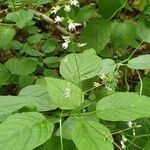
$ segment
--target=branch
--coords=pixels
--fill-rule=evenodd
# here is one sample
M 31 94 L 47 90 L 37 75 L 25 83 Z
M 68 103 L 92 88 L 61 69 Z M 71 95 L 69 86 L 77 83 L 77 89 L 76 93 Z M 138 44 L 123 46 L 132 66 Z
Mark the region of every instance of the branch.
M 53 26 L 55 28 L 61 32 L 62 33 L 66 35 L 68 35 L 72 37 L 73 39 L 74 37 L 75 36 L 64 28 L 59 25 L 55 24 L 53 19 L 52 19 L 46 15 L 40 12 L 33 10 L 31 10 L 34 15 L 34 16 L 38 17 L 42 19 Z

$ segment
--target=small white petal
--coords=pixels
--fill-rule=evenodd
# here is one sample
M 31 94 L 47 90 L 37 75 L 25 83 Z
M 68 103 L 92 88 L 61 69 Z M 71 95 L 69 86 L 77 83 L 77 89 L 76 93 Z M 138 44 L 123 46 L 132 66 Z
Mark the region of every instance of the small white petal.
M 66 42 L 65 41 L 62 45 L 63 50 L 64 49 L 67 49 L 68 47 L 68 43 Z
M 79 1 L 77 0 L 70 0 L 70 4 L 75 6 L 79 7 Z
M 136 135 L 135 130 L 134 128 L 133 130 L 133 136 L 135 136 Z
M 54 23 L 59 23 L 63 21 L 64 19 L 64 17 L 55 16 L 57 17 L 54 19 Z
M 77 25 L 78 26 L 80 26 L 82 25 L 78 23 L 74 23 L 74 21 L 73 20 L 69 20 L 68 23 L 69 23 L 68 28 L 71 32 L 72 31 L 76 30 Z
M 94 87 L 99 87 L 100 85 L 100 83 L 96 82 L 94 82 Z
M 103 80 L 107 77 L 106 76 L 105 74 L 102 74 L 98 77 L 101 77 L 99 78 Z
M 70 5 L 65 5 L 64 9 L 66 12 L 70 12 L 71 10 L 71 9 Z
M 52 9 L 51 14 L 55 14 L 59 11 L 61 7 L 59 6 L 55 6 L 57 7 L 52 7 Z
M 79 47 L 82 47 L 86 45 L 88 43 L 77 43 L 78 48 Z
M 123 141 L 126 142 L 127 142 L 128 139 L 123 135 L 122 138 Z
M 132 128 L 133 127 L 133 123 L 134 122 L 130 121 L 126 124 L 130 127 L 128 128 Z
M 124 141 L 119 142 L 121 143 L 122 150 L 123 149 L 127 148 L 126 147 L 125 143 L 124 142 Z

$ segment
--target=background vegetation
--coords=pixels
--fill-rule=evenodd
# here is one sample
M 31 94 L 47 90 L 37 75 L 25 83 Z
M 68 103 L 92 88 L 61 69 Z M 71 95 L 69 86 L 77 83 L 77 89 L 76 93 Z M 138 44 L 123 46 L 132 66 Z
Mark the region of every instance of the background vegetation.
M 47 0 L 0 0 L 0 104 L 0 150 L 67 150 L 111 150 L 115 149 L 120 150 L 124 149 L 129 150 L 150 150 L 150 78 L 150 53 L 150 0 Z

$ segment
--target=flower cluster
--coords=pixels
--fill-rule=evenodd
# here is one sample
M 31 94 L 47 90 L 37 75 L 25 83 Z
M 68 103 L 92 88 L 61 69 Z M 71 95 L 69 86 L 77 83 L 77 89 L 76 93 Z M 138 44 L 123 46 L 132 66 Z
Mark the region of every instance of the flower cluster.
M 71 11 L 71 7 L 73 6 L 77 7 L 81 6 L 79 5 L 79 1 L 77 0 L 70 0 L 70 1 L 65 3 L 65 4 L 60 6 L 58 5 L 54 7 L 52 7 L 51 14 L 53 14 L 55 18 L 54 19 L 54 23 L 57 23 L 58 24 L 64 21 L 66 21 L 68 30 L 71 31 L 75 31 L 77 27 L 83 25 L 80 23 L 78 23 L 73 20 L 71 18 L 70 19 L 68 14 L 66 18 L 65 16 L 65 18 L 58 15 L 58 11 L 61 9 L 63 9 L 66 13 L 66 14 L 70 12 Z M 67 35 L 67 37 L 63 36 L 64 42 L 62 45 L 62 48 L 67 49 L 68 47 L 69 42 L 70 44 L 70 39 Z M 86 43 L 78 43 L 77 45 L 78 47 L 82 47 L 86 45 Z
M 114 71 L 115 72 L 111 72 L 107 74 L 103 74 L 99 76 L 101 78 L 102 82 L 102 84 L 104 84 L 106 89 L 111 92 L 111 91 L 115 91 L 115 87 L 116 89 L 118 82 L 118 78 L 119 80 L 120 76 L 118 72 Z
M 71 31 L 73 31 L 77 29 L 75 28 L 82 25 L 79 23 L 75 23 L 73 20 L 69 19 L 68 22 L 68 29 Z
M 137 123 L 136 122 L 128 121 L 127 124 L 129 128 L 134 128 L 132 129 L 133 135 L 134 137 L 136 135 L 135 130 L 135 128 L 140 128 L 141 126 L 142 125 L 137 125 Z
M 71 42 L 70 37 L 71 36 L 62 36 L 62 37 L 64 41 L 63 45 L 62 43 L 62 48 L 67 49 L 70 42 Z

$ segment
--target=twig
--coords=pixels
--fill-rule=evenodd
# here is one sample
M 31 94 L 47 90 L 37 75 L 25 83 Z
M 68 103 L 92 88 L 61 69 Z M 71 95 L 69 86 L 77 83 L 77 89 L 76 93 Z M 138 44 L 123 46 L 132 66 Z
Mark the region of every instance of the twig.
M 141 96 L 142 95 L 143 87 L 143 82 L 140 74 L 138 70 L 136 70 L 140 80 L 140 88 L 139 95 Z
M 35 10 L 30 9 L 34 15 L 34 16 L 38 17 L 42 19 L 53 26 L 55 28 L 61 32 L 62 33 L 66 35 L 68 35 L 72 37 L 73 39 L 74 37 L 74 35 L 61 26 L 57 24 L 55 24 L 53 19 L 52 19 L 46 15 L 42 13 Z

